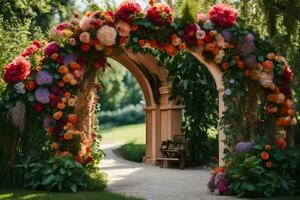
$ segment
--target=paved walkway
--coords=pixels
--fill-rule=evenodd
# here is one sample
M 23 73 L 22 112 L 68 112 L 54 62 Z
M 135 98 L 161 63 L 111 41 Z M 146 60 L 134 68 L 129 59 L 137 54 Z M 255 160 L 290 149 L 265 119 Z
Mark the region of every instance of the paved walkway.
M 231 197 L 223 197 L 209 192 L 206 185 L 210 177 L 209 171 L 197 169 L 188 169 L 182 170 L 178 169 L 162 168 L 155 166 L 151 166 L 144 163 L 136 163 L 125 160 L 119 157 L 113 153 L 113 149 L 115 149 L 119 146 L 116 144 L 111 144 L 109 145 L 102 145 L 107 156 L 102 162 L 101 167 L 108 175 L 108 190 L 115 193 L 120 193 L 129 196 L 133 196 L 143 198 L 147 200 L 223 200 L 236 199 Z

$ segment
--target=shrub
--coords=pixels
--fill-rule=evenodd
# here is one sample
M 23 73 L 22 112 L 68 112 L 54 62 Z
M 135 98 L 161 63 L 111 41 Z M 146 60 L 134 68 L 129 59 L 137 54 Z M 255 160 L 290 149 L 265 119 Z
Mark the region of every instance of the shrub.
M 52 156 L 46 160 L 34 162 L 29 157 L 21 164 L 16 165 L 18 175 L 20 176 L 21 184 L 26 188 L 32 189 L 36 189 L 52 191 L 70 191 L 75 192 L 81 189 L 86 189 L 88 185 L 87 182 L 88 176 L 84 168 L 71 157 L 66 157 Z
M 98 170 L 96 172 L 90 173 L 87 179 L 87 189 L 91 191 L 100 190 L 104 190 L 106 188 L 107 180 L 107 174 Z
M 145 122 L 145 114 L 143 105 L 129 105 L 121 109 L 118 109 L 114 111 L 110 111 L 100 112 L 100 118 L 99 116 L 100 123 L 101 125 L 106 126 L 109 124 L 109 125 L 114 126 L 124 125 L 129 124 L 133 124 Z
M 123 145 L 119 148 L 119 151 L 121 155 L 122 156 L 126 159 L 130 161 L 137 162 L 142 162 L 145 155 L 145 144 L 135 144 L 134 140 Z

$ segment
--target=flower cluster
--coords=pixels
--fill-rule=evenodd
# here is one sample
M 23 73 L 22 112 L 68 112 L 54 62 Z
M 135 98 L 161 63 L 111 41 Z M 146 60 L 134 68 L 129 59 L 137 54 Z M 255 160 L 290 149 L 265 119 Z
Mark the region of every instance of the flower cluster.
M 173 19 L 172 10 L 167 4 L 162 3 L 158 3 L 156 4 L 155 4 L 149 8 L 148 9 L 146 14 L 146 18 L 150 20 L 154 25 L 158 26 L 169 25 L 171 24 Z
M 123 1 L 120 5 L 116 11 L 115 16 L 115 17 L 117 21 L 121 20 L 129 24 L 131 24 L 131 23 L 133 20 L 142 10 L 141 6 L 137 3 L 130 1 Z
M 222 195 L 229 191 L 228 184 L 228 182 L 226 178 L 225 166 L 220 166 L 222 167 L 218 167 L 213 170 L 213 174 L 208 184 L 208 186 L 211 192 L 214 192 L 216 188 L 220 192 L 218 193 Z
M 209 15 L 209 19 L 216 25 L 220 27 L 224 28 L 235 25 L 236 24 L 237 12 L 232 6 L 224 4 L 216 4 L 210 9 L 208 15 Z

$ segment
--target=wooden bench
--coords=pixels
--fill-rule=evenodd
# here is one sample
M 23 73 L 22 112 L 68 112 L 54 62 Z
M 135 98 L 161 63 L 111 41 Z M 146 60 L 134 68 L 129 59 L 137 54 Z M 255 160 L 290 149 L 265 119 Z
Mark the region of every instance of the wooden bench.
M 160 150 L 162 155 L 162 157 L 157 159 L 160 163 L 160 167 L 162 168 L 166 166 L 168 166 L 168 162 L 171 161 L 176 161 L 180 162 L 180 169 L 184 169 L 186 164 L 186 157 L 187 143 L 184 135 L 175 135 L 173 139 L 173 140 L 162 141 Z

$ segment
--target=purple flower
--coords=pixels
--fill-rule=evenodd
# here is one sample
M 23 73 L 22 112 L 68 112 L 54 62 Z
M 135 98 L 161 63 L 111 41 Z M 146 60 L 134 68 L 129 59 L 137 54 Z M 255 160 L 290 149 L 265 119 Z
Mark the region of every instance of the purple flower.
M 233 38 L 232 39 L 232 34 L 228 29 L 227 31 L 226 29 L 222 31 L 222 35 L 226 43 L 227 42 L 231 42 Z
M 65 56 L 64 59 L 64 63 L 62 64 L 67 65 L 70 63 L 74 61 L 76 61 L 77 57 L 73 54 L 69 54 Z
M 224 172 L 221 172 L 217 174 L 214 179 L 214 182 L 219 191 L 220 194 L 223 194 L 227 192 L 228 190 L 228 183 L 226 179 L 226 176 Z
M 46 71 L 41 71 L 39 72 L 38 72 L 36 77 L 36 81 L 38 85 L 43 85 L 52 83 L 53 79 L 53 76 L 49 73 Z
M 253 148 L 254 148 L 252 143 L 250 142 L 241 142 L 237 143 L 235 147 L 235 151 L 239 153 L 242 152 L 248 152 L 253 150 Z
M 238 54 L 245 57 L 251 54 L 256 48 L 254 44 L 254 36 L 252 34 L 248 34 L 244 39 L 245 40 L 241 43 L 237 44 L 236 49 L 236 50 Z
M 47 56 L 51 56 L 53 53 L 57 53 L 59 50 L 59 45 L 54 41 L 50 43 L 48 43 L 48 45 L 44 48 L 44 52 Z
M 245 57 L 244 56 L 243 61 L 247 67 L 251 67 L 250 68 L 257 63 L 257 60 L 255 56 L 254 55 L 250 55 Z
M 35 92 L 35 97 L 37 101 L 43 104 L 46 104 L 50 102 L 49 91 L 48 89 L 39 87 Z
M 43 121 L 44 128 L 51 128 L 55 127 L 55 125 L 56 121 L 52 118 L 50 117 L 46 117 Z

